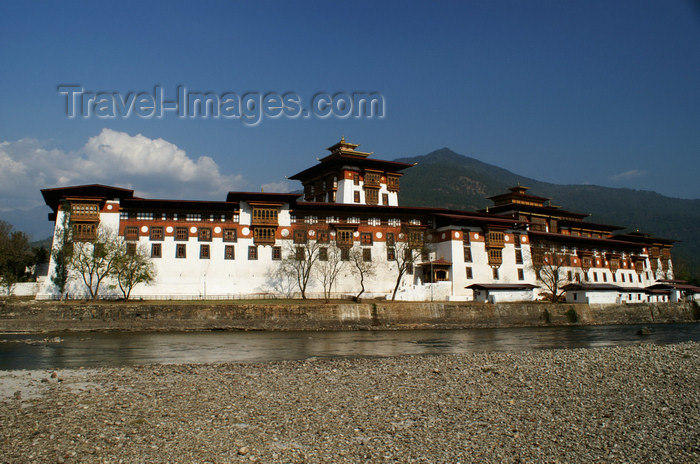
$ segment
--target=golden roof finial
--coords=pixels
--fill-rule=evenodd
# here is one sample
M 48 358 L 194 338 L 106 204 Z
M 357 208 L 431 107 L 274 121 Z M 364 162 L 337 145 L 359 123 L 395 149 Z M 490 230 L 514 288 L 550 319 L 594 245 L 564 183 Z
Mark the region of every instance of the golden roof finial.
M 261 193 L 264 193 L 264 187 L 261 187 Z
M 344 135 L 342 135 L 341 138 L 341 143 L 344 143 L 345 142 Z

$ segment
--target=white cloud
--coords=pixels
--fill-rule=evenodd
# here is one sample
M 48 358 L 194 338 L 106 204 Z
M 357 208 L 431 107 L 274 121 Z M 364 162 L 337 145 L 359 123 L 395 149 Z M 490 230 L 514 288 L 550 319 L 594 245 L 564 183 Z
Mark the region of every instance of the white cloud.
M 275 182 L 263 184 L 262 183 L 261 187 L 264 192 L 279 193 L 288 193 L 294 190 L 299 188 L 301 186 L 295 186 L 287 181 L 282 181 L 280 182 Z
M 640 177 L 646 175 L 646 171 L 636 169 L 632 169 L 621 173 L 616 174 L 610 177 L 610 180 L 617 181 L 615 182 L 623 181 Z
M 44 147 L 42 143 L 34 139 L 24 139 L 13 142 L 0 142 L 0 210 L 31 208 L 42 203 L 39 189 L 63 186 L 98 183 L 134 189 L 136 195 L 152 198 L 217 199 L 223 200 L 226 192 L 241 189 L 246 185 L 241 175 L 222 174 L 217 164 L 212 158 L 205 156 L 193 159 L 175 145 L 160 138 L 150 139 L 140 134 L 134 136 L 104 128 L 99 135 L 90 138 L 81 150 L 69 152 Z

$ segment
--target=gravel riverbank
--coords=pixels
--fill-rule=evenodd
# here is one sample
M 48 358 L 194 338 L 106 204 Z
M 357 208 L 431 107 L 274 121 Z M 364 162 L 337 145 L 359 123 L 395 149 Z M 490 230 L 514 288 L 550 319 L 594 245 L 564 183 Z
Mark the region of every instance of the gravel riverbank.
M 700 462 L 700 344 L 686 343 L 665 346 L 649 345 L 611 348 L 363 359 L 322 359 L 252 364 L 168 365 L 84 370 L 0 372 L 0 462 L 131 462 L 262 462 L 397 462 L 454 463 L 563 462 L 567 463 L 638 462 L 679 463 Z

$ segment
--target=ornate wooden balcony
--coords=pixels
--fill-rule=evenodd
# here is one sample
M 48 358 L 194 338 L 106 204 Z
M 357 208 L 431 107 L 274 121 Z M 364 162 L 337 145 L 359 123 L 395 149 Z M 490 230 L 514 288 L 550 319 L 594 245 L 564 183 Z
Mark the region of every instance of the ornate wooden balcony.
M 486 246 L 489 248 L 504 248 L 505 244 L 504 233 L 499 231 L 488 231 L 486 235 Z
M 71 219 L 81 221 L 99 221 L 99 205 L 95 203 L 73 203 L 70 205 L 71 211 Z
M 380 188 L 381 174 L 372 172 L 367 172 L 364 176 L 364 187 L 373 188 Z
M 398 177 L 391 176 L 387 176 L 387 189 L 391 191 L 399 191 L 400 187 L 400 181 Z
M 503 261 L 502 257 L 502 253 L 500 249 L 489 249 L 488 252 L 488 261 L 489 265 L 494 266 L 499 266 L 501 265 Z
M 97 235 L 97 231 L 98 223 L 94 222 L 90 222 L 88 223 L 72 223 L 72 227 L 73 231 L 72 236 L 73 241 L 94 241 Z
M 269 225 L 278 226 L 278 208 L 260 208 L 256 207 L 253 208 L 252 221 L 252 226 L 263 225 Z
M 257 245 L 274 245 L 275 243 L 276 227 L 254 227 L 254 243 Z

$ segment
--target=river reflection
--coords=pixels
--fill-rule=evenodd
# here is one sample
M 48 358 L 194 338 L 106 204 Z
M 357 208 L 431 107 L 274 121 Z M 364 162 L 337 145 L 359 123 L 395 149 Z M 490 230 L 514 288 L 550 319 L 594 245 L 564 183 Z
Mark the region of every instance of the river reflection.
M 323 357 L 395 356 L 399 355 L 534 350 L 557 348 L 586 348 L 646 343 L 666 344 L 687 341 L 700 341 L 700 324 L 665 324 L 651 326 L 652 335 L 642 336 L 636 334 L 642 326 L 633 325 L 625 326 L 562 327 L 445 330 L 304 332 L 197 332 L 138 333 L 59 333 L 35 335 L 0 335 L 0 369 L 47 369 L 75 367 L 99 367 L 159 363 L 204 363 L 290 360 Z M 62 341 L 51 341 L 58 336 Z

